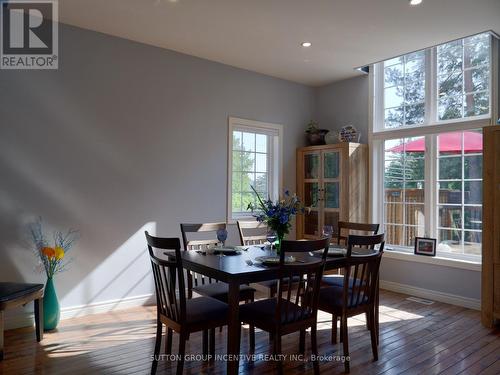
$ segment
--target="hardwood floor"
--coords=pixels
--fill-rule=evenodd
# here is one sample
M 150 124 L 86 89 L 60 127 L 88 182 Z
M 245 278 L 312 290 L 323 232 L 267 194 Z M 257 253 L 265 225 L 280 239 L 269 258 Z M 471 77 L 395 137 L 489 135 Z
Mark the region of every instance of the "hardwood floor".
M 479 312 L 437 302 L 429 306 L 406 300 L 405 295 L 381 291 L 379 360 L 373 363 L 370 345 L 370 336 L 365 326 L 364 315 L 349 320 L 349 340 L 351 356 L 351 374 L 500 374 L 500 330 L 491 331 L 481 326 Z M 34 328 L 25 328 L 5 332 L 5 358 L 0 364 L 0 374 L 149 374 L 154 342 L 155 323 L 155 307 L 147 306 L 62 321 L 56 333 L 46 333 L 41 344 L 36 344 Z M 321 374 L 343 373 L 343 363 L 334 357 L 342 355 L 341 345 L 330 345 L 331 316 L 320 312 L 318 331 L 319 354 L 326 357 L 320 363 Z M 210 364 L 196 359 L 186 361 L 185 374 L 225 374 L 226 365 L 221 359 Z M 258 360 L 253 363 L 240 360 L 240 373 L 261 375 L 274 373 L 274 363 Z M 304 360 L 287 360 L 284 368 L 286 374 L 312 374 L 312 364 Z M 267 333 L 256 331 L 256 355 L 268 355 L 270 351 Z M 283 353 L 298 354 L 298 333 L 283 337 Z M 195 334 L 190 337 L 186 351 L 189 356 L 201 353 L 201 334 Z M 175 372 L 175 363 L 161 360 L 157 374 L 171 374 Z M 226 343 L 225 331 L 216 336 L 216 354 L 224 355 Z M 248 333 L 245 325 L 242 330 L 241 353 L 248 354 Z M 176 354 L 177 338 L 174 334 L 173 351 Z M 307 340 L 306 357 L 310 354 L 310 346 Z

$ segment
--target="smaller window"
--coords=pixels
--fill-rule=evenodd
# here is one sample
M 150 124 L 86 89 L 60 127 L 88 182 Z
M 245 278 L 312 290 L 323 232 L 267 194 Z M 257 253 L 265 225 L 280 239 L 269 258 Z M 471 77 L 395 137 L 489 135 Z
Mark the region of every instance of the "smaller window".
M 374 110 L 375 114 L 373 132 L 400 131 L 405 128 L 422 128 L 428 126 L 438 126 L 444 123 L 480 121 L 487 120 L 491 117 L 491 107 L 490 103 L 492 94 L 491 80 L 494 55 L 491 54 L 493 42 L 492 34 L 488 32 L 457 40 L 383 61 L 374 65 Z
M 437 98 L 438 120 L 451 120 L 485 115 L 489 114 L 490 51 L 490 35 L 485 33 L 437 46 Z
M 229 118 L 229 163 L 228 186 L 228 221 L 250 216 L 247 208 L 250 203 L 257 204 L 257 198 L 251 187 L 253 186 L 262 197 L 276 198 L 279 190 L 281 170 L 280 166 L 282 125 L 278 125 L 234 118 Z
M 398 57 L 384 62 L 384 120 L 385 128 L 397 128 L 406 125 L 416 125 L 424 123 L 425 113 L 425 50 Z

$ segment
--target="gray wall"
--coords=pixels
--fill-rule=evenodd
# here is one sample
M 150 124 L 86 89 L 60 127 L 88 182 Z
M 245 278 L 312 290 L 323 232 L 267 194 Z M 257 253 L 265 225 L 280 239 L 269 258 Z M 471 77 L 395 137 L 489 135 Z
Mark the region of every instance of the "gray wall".
M 345 80 L 332 84 L 320 87 L 316 89 L 316 118 L 322 128 L 339 131 L 344 125 L 354 125 L 361 134 L 361 143 L 368 143 L 369 87 L 369 80 L 367 75 L 357 77 Z
M 382 280 L 440 292 L 480 300 L 480 272 L 447 267 L 438 265 L 432 265 L 387 258 L 382 261 L 381 276 Z M 316 93 L 316 107 L 317 119 L 322 127 L 339 130 L 343 126 L 349 123 L 353 124 L 362 134 L 361 143 L 367 143 L 368 139 L 369 95 L 369 83 L 368 76 L 361 76 L 317 88 Z
M 481 272 L 472 270 L 468 270 L 437 265 L 394 259 L 390 259 L 386 257 L 382 262 L 381 269 L 381 280 L 423 289 L 476 300 L 480 301 L 481 287 Z
M 24 224 L 41 214 L 49 229 L 71 227 L 80 230 L 81 237 L 73 251 L 74 257 L 70 270 L 57 276 L 56 283 L 63 308 L 148 294 L 152 292 L 149 263 L 145 248 L 143 230 L 148 229 L 166 236 L 180 236 L 179 222 L 222 221 L 226 220 L 226 192 L 228 116 L 284 124 L 284 185 L 293 189 L 295 185 L 295 148 L 303 143 L 303 128 L 314 112 L 314 89 L 305 86 L 170 51 L 68 26 L 61 26 L 60 67 L 58 71 L 0 71 L 0 224 L 1 280 L 44 282 L 44 276 L 35 272 L 35 258 L 24 241 Z

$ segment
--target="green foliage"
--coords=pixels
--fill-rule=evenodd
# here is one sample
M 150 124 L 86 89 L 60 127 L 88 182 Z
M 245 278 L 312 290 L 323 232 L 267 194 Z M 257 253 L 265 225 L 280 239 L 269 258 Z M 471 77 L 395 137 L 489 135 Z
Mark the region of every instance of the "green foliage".
M 254 173 L 254 153 L 250 152 L 244 148 L 237 136 L 233 132 L 233 157 L 232 161 L 233 165 L 232 190 L 232 210 L 236 212 L 244 212 L 249 203 L 256 203 L 257 199 L 255 193 L 252 191 L 251 186 L 255 185 L 255 189 L 262 195 L 267 196 L 268 190 L 267 174 L 263 173 Z

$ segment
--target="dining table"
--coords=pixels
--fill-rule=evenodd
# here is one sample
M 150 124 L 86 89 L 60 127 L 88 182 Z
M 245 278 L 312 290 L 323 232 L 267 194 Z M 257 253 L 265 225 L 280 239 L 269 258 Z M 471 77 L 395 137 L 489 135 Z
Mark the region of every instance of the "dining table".
M 227 375 L 237 374 L 239 369 L 240 347 L 239 291 L 240 285 L 277 279 L 278 265 L 265 265 L 258 261 L 259 257 L 276 255 L 276 251 L 267 246 L 253 245 L 255 246 L 241 247 L 231 255 L 212 254 L 205 251 L 189 250 L 181 252 L 183 267 L 188 270 L 228 284 L 228 298 L 227 302 L 229 307 L 227 343 Z M 326 258 L 325 270 L 339 269 L 345 265 L 347 257 L 341 252 Z M 295 261 L 303 263 L 320 261 L 321 255 L 317 253 L 306 253 L 300 254 L 294 253 Z M 343 247 L 336 246 L 338 250 Z

